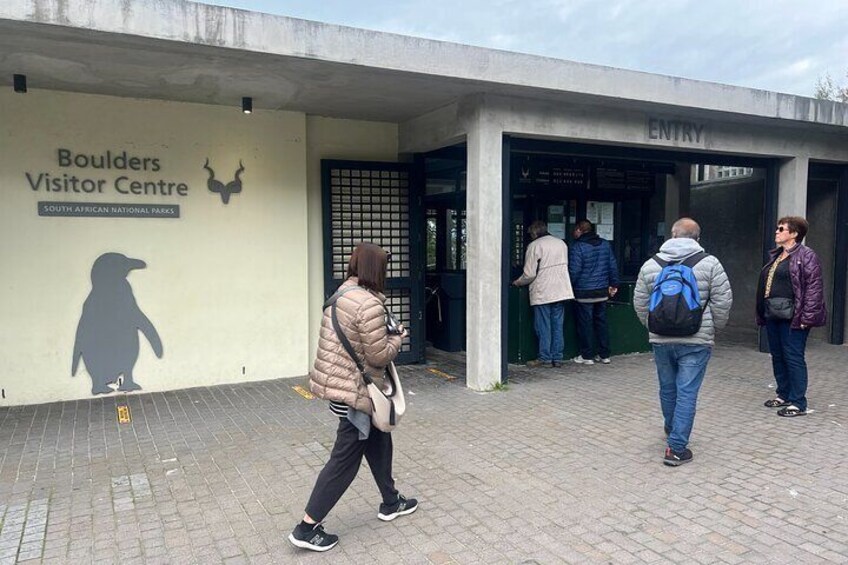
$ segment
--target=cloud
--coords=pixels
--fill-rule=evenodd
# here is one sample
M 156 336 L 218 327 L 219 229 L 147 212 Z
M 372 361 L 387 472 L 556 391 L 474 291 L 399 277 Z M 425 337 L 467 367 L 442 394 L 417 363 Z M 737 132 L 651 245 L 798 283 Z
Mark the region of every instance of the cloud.
M 807 95 L 811 94 L 817 77 L 828 70 L 836 78 L 848 70 L 848 0 L 818 0 L 814 5 L 798 0 L 771 0 L 767 2 L 739 2 L 735 0 L 550 0 L 411 0 L 403 2 L 380 0 L 353 3 L 345 0 L 306 2 L 271 0 L 218 0 L 233 6 L 352 26 L 624 68 Z

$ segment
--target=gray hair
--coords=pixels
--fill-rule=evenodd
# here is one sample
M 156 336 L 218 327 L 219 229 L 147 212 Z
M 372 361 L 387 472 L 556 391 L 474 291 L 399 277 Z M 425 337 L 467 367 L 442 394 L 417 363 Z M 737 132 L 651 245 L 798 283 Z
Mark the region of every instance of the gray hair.
M 701 233 L 701 229 L 698 223 L 691 218 L 685 217 L 676 221 L 672 226 L 671 233 L 673 238 L 687 238 L 697 240 L 699 239 Z
M 545 222 L 541 220 L 536 220 L 530 224 L 528 231 L 532 239 L 535 239 L 547 233 L 547 226 Z

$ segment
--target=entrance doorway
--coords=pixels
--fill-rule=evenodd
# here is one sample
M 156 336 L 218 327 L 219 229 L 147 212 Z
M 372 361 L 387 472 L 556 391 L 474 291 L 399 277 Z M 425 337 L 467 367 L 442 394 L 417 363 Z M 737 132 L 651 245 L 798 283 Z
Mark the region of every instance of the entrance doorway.
M 426 263 L 425 287 L 426 303 L 426 340 L 434 348 L 448 352 L 464 351 L 466 343 L 466 259 L 467 237 L 466 196 L 466 163 L 464 147 L 453 147 L 424 156 L 424 207 L 426 211 L 425 231 Z
M 423 260 L 419 238 L 422 213 L 419 183 L 414 182 L 413 165 L 401 163 L 323 160 L 322 165 L 324 240 L 324 291 L 325 299 L 332 295 L 346 278 L 347 264 L 354 247 L 362 241 L 373 242 L 390 252 L 385 292 L 389 308 L 409 330 L 409 337 L 405 338 L 396 362 L 401 363 L 419 362 L 424 360 L 423 301 Z
M 761 159 L 629 148 L 510 138 L 503 158 L 508 160 L 509 220 L 509 278 L 505 285 L 519 276 L 529 238 L 526 231 L 532 220 L 545 220 L 550 233 L 572 244 L 574 224 L 584 218 L 595 224 L 599 235 L 610 241 L 618 264 L 621 286 L 617 295 L 608 302 L 607 313 L 613 355 L 648 350 L 647 332 L 635 316 L 632 305 L 634 283 L 642 264 L 656 253 L 669 236 L 672 223 L 682 216 L 693 216 L 702 226 L 702 246 L 721 259 L 735 289 L 757 284 L 750 270 L 751 261 L 759 265 L 765 250 L 772 248 L 771 231 L 765 235 L 765 224 L 771 225 L 776 216 L 776 161 Z M 527 288 L 509 288 L 507 359 L 510 363 L 522 363 L 537 357 L 537 346 Z M 749 298 L 753 308 L 754 293 L 743 292 L 738 304 L 740 336 L 735 337 L 756 348 L 759 340 L 746 304 Z M 705 182 L 696 175 L 707 158 L 716 170 L 732 169 L 747 172 L 729 181 Z M 576 325 L 570 307 L 566 307 L 565 327 L 566 359 L 577 355 Z

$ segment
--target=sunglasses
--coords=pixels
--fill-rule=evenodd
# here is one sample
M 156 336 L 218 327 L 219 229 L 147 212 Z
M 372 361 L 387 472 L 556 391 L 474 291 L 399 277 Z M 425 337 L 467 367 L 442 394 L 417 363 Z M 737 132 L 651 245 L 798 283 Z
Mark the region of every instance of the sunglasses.
M 778 226 L 776 229 L 776 231 L 781 233 L 785 231 L 789 231 L 787 230 L 789 229 L 783 226 Z

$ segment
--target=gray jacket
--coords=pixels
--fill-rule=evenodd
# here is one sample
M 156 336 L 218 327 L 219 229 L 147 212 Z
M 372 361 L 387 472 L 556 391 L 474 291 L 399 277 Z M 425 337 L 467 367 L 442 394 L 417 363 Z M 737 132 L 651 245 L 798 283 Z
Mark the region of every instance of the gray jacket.
M 683 337 L 662 336 L 650 333 L 649 337 L 650 343 L 663 344 L 669 343 L 699 345 L 714 345 L 715 329 L 723 328 L 727 324 L 732 303 L 732 293 L 730 283 L 722 265 L 715 256 L 708 256 L 697 263 L 693 269 L 697 282 L 702 306 L 706 304 L 700 329 L 695 335 Z M 634 291 L 634 308 L 641 323 L 647 327 L 648 310 L 650 297 L 655 281 L 661 270 L 660 265 L 652 258 L 645 262 L 639 273 Z M 689 238 L 673 238 L 663 244 L 658 254 L 661 259 L 668 261 L 680 261 L 691 255 L 704 250 L 697 241 Z

